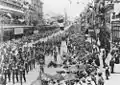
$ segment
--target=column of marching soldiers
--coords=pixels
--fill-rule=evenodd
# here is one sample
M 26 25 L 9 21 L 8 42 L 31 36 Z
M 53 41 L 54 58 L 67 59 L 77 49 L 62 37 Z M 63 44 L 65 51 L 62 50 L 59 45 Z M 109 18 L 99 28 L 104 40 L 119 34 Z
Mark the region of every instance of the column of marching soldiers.
M 4 59 L 2 63 L 1 73 L 4 80 L 5 85 L 9 82 L 12 82 L 14 84 L 17 82 L 23 83 L 23 79 L 25 83 L 26 81 L 26 74 L 29 74 L 27 73 L 35 68 L 36 60 L 36 58 L 35 58 L 37 54 L 36 53 L 36 48 L 35 46 L 33 47 L 23 47 L 25 48 L 21 47 L 17 47 L 17 49 L 15 50 L 13 51 L 12 51 L 8 49 L 5 50 L 8 52 L 4 53 L 4 52 L 2 53 L 4 57 Z M 18 52 L 16 55 L 16 51 L 17 50 Z
M 3 52 L 2 54 L 4 55 L 4 59 L 1 68 L 2 66 L 1 73 L 5 81 L 4 82 L 5 84 L 3 85 L 6 85 L 8 82 L 12 82 L 14 85 L 16 82 L 20 82 L 22 85 L 24 79 L 24 82 L 26 82 L 26 74 L 32 70 L 35 69 L 36 66 L 36 62 L 39 63 L 40 57 L 41 56 L 43 60 L 45 60 L 45 56 L 43 55 L 48 54 L 49 56 L 49 54 L 53 55 L 54 51 L 54 47 L 55 45 L 59 47 L 60 48 L 60 42 L 53 43 L 49 42 L 45 43 L 46 42 L 38 42 L 38 43 L 33 45 L 32 47 L 28 47 L 18 46 L 17 49 L 12 51 L 11 50 L 7 48 L 6 51 L 6 53 Z M 17 50 L 18 54 L 17 52 L 17 55 L 15 51 Z M 60 51 L 60 49 L 58 50 Z

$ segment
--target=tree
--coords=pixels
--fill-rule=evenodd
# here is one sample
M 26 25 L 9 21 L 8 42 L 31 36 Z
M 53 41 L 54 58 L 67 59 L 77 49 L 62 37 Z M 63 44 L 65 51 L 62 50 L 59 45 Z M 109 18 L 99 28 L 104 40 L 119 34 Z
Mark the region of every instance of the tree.
M 99 38 L 101 43 L 101 46 L 99 47 L 104 48 L 107 50 L 110 50 L 110 41 L 109 43 L 110 38 L 110 34 L 107 30 L 106 26 L 104 26 L 100 28 Z

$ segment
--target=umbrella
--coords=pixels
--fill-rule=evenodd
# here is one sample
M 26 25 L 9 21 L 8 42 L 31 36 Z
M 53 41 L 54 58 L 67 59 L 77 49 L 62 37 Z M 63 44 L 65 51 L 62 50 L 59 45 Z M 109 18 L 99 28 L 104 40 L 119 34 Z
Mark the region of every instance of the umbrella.
M 61 74 L 57 73 L 57 74 L 53 76 L 54 79 L 62 81 L 60 80 L 64 80 L 64 78 Z
M 76 75 L 71 73 L 69 74 L 64 77 L 66 81 L 67 80 L 72 80 L 76 79 Z

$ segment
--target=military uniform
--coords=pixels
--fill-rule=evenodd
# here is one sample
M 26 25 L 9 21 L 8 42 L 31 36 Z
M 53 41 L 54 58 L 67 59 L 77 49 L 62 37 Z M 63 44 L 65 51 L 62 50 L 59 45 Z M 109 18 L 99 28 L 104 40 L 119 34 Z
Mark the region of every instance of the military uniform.
M 20 72 L 20 81 L 22 85 L 22 77 L 24 80 L 24 82 L 26 82 L 25 71 L 25 67 L 21 65 L 19 70 Z
M 29 71 L 32 70 L 31 61 L 31 59 L 29 57 L 28 64 L 28 69 Z
M 15 67 L 15 71 L 16 81 L 19 82 L 18 76 L 19 72 L 17 64 Z
M 12 79 L 14 85 L 15 83 L 15 68 L 16 70 L 15 66 L 15 64 L 12 69 Z
M 10 83 L 11 77 L 11 71 L 10 64 L 7 68 L 7 75 Z
M 7 77 L 7 69 L 8 68 L 4 67 L 4 73 L 5 85 L 6 85 Z
M 25 70 L 27 74 L 29 70 L 28 67 L 28 61 L 26 57 L 25 62 Z

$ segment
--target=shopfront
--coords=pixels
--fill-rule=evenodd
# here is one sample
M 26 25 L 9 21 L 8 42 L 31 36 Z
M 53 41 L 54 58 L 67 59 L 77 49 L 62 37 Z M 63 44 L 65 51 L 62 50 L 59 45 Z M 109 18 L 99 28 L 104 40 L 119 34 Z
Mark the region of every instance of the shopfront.
M 23 36 L 28 36 L 32 34 L 33 34 L 34 28 L 35 27 L 27 26 L 8 26 L 4 27 L 4 30 L 3 41 L 7 41 L 8 40 L 21 38 Z
M 112 21 L 112 41 L 115 42 L 120 42 L 120 21 Z

